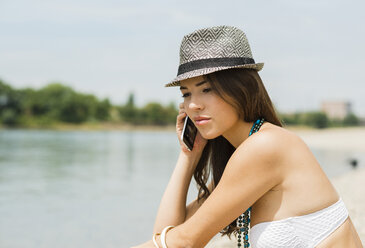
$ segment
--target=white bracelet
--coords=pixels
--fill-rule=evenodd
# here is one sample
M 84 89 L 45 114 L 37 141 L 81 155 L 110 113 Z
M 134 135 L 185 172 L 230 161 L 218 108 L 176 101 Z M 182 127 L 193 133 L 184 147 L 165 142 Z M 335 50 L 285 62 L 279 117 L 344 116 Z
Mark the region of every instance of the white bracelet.
M 166 234 L 168 230 L 176 226 L 169 225 L 171 226 L 166 226 L 163 230 L 161 234 L 161 238 L 160 236 L 162 246 L 163 248 L 167 248 L 166 241 Z
M 160 233 L 155 233 L 152 238 L 154 244 L 156 248 L 159 248 L 158 244 L 156 240 L 156 235 L 160 235 Z

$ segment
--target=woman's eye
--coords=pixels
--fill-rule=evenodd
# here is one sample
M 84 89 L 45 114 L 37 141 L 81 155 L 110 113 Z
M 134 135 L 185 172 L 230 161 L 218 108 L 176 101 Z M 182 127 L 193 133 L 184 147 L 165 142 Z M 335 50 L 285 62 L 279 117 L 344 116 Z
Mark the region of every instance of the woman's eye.
M 181 96 L 184 98 L 185 98 L 189 96 L 189 93 L 186 93 Z
M 203 92 L 206 93 L 211 91 L 211 88 L 207 88 L 203 89 Z M 181 96 L 184 98 L 191 96 L 190 95 L 190 93 L 186 93 Z

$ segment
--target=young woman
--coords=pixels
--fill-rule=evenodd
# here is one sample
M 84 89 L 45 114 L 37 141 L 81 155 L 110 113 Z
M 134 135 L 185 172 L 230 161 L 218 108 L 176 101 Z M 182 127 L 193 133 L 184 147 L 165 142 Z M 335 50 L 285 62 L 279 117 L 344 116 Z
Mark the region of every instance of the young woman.
M 183 38 L 180 50 L 180 65 L 177 77 L 165 86 L 179 86 L 184 100 L 177 117 L 176 132 L 180 142 L 181 150 L 176 166 L 162 198 L 154 227 L 152 239 L 136 247 L 140 248 L 155 247 L 183 248 L 190 247 L 204 247 L 214 235 L 220 232 L 224 235 L 238 234 L 238 247 L 266 248 L 281 247 L 363 247 L 343 202 L 306 144 L 295 134 L 283 128 L 258 73 L 263 67 L 263 63 L 255 63 L 245 34 L 237 28 L 228 26 L 219 26 L 194 31 Z M 189 151 L 180 139 L 184 121 L 188 117 L 193 121 L 198 130 L 193 149 Z M 197 199 L 186 206 L 186 199 L 189 185 L 193 176 L 200 187 Z M 211 173 L 213 179 L 208 182 Z

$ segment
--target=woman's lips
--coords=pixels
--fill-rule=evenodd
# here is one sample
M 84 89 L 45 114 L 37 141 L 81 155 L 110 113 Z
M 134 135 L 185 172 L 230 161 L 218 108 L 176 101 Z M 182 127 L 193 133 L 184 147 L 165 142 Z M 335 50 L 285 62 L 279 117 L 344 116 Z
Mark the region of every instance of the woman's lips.
M 206 117 L 201 117 L 199 116 L 195 118 L 195 124 L 200 126 L 203 125 L 207 124 L 210 120 L 210 118 Z
M 197 120 L 194 122 L 198 125 L 202 125 L 206 124 L 211 120 L 209 119 L 204 119 L 200 120 Z

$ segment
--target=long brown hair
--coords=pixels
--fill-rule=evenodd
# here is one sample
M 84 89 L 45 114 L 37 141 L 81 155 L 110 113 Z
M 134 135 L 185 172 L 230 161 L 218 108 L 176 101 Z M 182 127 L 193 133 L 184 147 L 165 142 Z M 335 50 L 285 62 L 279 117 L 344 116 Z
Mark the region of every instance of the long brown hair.
M 238 114 L 240 119 L 246 122 L 252 122 L 262 117 L 267 121 L 278 126 L 282 126 L 271 100 L 257 71 L 252 69 L 233 68 L 215 72 L 210 74 L 204 75 L 205 79 L 210 82 L 212 90 L 220 97 L 235 108 Z M 199 186 L 198 197 L 198 202 L 202 199 L 206 199 L 210 194 L 206 184 L 211 173 L 212 173 L 214 185 L 217 185 L 220 180 L 228 161 L 235 149 L 222 135 L 216 138 L 208 140 L 201 157 L 194 172 L 194 178 Z M 238 229 L 236 226 L 236 219 L 220 232 L 221 234 L 230 236 L 234 231 L 237 235 Z

